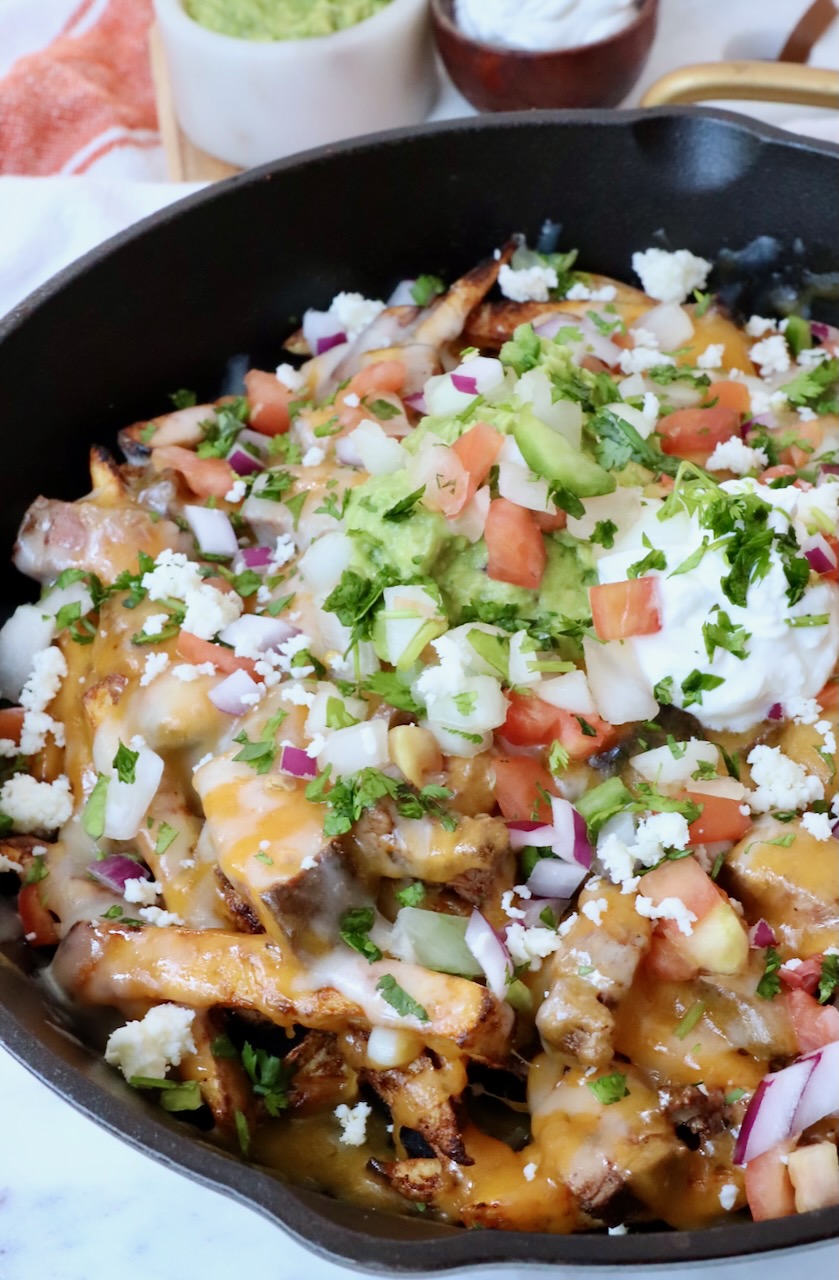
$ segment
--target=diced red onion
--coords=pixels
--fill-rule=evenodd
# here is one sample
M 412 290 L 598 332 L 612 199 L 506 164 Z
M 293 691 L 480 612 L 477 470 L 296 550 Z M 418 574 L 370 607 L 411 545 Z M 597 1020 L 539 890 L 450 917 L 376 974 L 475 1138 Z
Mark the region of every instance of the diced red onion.
M 183 514 L 194 534 L 201 552 L 208 554 L 232 558 L 238 552 L 238 543 L 235 531 L 226 513 L 218 509 L 191 505 L 184 505 Z
M 452 372 L 451 377 L 452 384 L 456 390 L 464 394 L 478 396 L 477 380 L 473 377 Z
M 404 397 L 404 403 L 422 415 L 427 415 L 429 411 L 427 403 L 423 392 L 418 392 L 411 395 Z
M 754 948 L 761 949 L 776 945 L 777 939 L 775 932 L 771 927 L 764 919 L 760 919 L 749 931 L 749 938 L 750 946 Z
M 825 1116 L 839 1114 L 839 1042 L 834 1042 L 798 1060 L 782 1070 L 766 1075 L 758 1087 L 749 1106 L 736 1142 L 733 1159 L 735 1164 L 746 1164 Z
M 311 352 L 316 356 L 321 354 L 347 341 L 347 335 L 342 331 L 338 322 L 331 313 L 318 311 L 309 309 L 305 312 L 303 320 L 303 335 Z
M 239 647 L 247 651 L 243 656 L 253 657 L 254 652 L 262 653 L 275 648 L 297 633 L 297 629 L 281 619 L 263 615 L 245 614 L 228 625 L 219 633 L 221 641 L 235 649 Z
M 593 851 L 588 839 L 586 823 L 582 817 L 567 800 L 559 797 L 551 797 L 551 803 L 553 818 L 553 824 L 558 836 L 563 842 L 564 847 L 569 847 L 574 861 L 587 870 L 592 866 Z M 560 856 L 567 857 L 567 854 L 560 853 Z
M 813 336 L 823 343 L 830 341 L 839 341 L 839 329 L 824 322 L 812 321 L 810 328 Z
M 773 703 L 767 714 L 767 718 L 776 721 L 783 719 L 783 709 L 781 703 Z
M 264 464 L 261 460 L 235 444 L 227 457 L 228 462 L 237 475 L 242 477 L 259 472 L 265 469 Z
M 802 1132 L 826 1116 L 839 1113 L 839 1041 L 834 1041 L 809 1055 L 815 1060 L 812 1073 L 806 1085 L 793 1118 L 792 1129 L 793 1133 Z
M 140 878 L 150 881 L 151 875 L 148 869 L 137 861 L 122 854 L 112 854 L 98 861 L 91 862 L 86 869 L 92 878 L 105 887 L 120 895 L 124 893 L 125 885 L 128 880 Z
M 270 565 L 272 554 L 271 548 L 266 546 L 256 546 L 250 547 L 242 548 L 240 552 L 241 558 L 247 568 L 252 569 L 257 569 L 266 568 Z
M 839 475 L 839 464 L 833 463 L 825 463 L 819 462 L 820 469 L 824 474 Z
M 348 341 L 347 336 L 344 332 L 339 332 L 330 336 L 317 340 L 315 355 L 321 355 L 338 346 L 343 345 Z
M 465 943 L 484 971 L 488 987 L 498 999 L 504 999 L 512 972 L 512 964 L 506 947 L 491 925 L 481 913 L 474 908 L 465 933 Z
M 815 533 L 806 539 L 802 547 L 805 556 L 814 572 L 818 574 L 826 574 L 831 572 L 836 568 L 837 560 L 836 554 L 830 544 L 821 533 Z
M 516 852 L 526 847 L 549 848 L 553 849 L 556 838 L 556 833 L 553 827 L 545 824 L 531 823 L 523 823 L 519 824 L 507 823 L 511 848 Z
M 317 776 L 317 761 L 308 755 L 305 750 L 289 745 L 284 745 L 281 751 L 279 763 L 280 771 L 296 778 L 307 779 L 312 779 Z
M 545 927 L 545 922 L 542 918 L 548 911 L 552 913 L 555 920 L 559 921 L 563 913 L 567 901 L 559 898 L 551 898 L 537 897 L 530 900 L 521 902 L 521 908 L 524 913 L 524 918 L 521 922 L 526 928 Z
M 571 897 L 586 876 L 586 870 L 575 863 L 555 858 L 545 858 L 537 861 L 527 882 L 527 887 L 533 895 L 539 898 L 556 898 L 565 900 Z
M 237 669 L 209 691 L 208 698 L 223 713 L 237 717 L 245 714 L 256 704 L 250 699 L 261 694 L 262 688 L 244 669 Z

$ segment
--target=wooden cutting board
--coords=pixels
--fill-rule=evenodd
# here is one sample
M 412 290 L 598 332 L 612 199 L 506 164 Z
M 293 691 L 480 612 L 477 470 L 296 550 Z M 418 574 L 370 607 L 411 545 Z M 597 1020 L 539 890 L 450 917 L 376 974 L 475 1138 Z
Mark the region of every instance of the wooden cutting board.
M 220 180 L 242 171 L 198 148 L 183 133 L 177 121 L 166 55 L 158 28 L 154 23 L 149 31 L 149 51 L 160 133 L 165 152 L 170 180 L 177 182 L 211 182 Z

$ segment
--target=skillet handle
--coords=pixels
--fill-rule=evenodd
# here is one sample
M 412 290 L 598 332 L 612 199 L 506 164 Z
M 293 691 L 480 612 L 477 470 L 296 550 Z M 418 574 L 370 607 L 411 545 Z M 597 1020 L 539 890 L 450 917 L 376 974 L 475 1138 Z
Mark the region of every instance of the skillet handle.
M 839 100 L 839 72 L 795 64 L 757 61 L 723 61 L 686 66 L 667 74 L 652 85 L 642 97 L 640 106 L 648 107 L 713 100 L 741 99 L 791 103 L 835 109 Z

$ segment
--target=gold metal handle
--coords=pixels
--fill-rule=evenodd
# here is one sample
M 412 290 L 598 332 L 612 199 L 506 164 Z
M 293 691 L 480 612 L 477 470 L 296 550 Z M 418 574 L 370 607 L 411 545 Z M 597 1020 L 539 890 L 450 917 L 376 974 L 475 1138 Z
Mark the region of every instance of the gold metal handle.
M 839 106 L 839 72 L 792 64 L 757 61 L 723 61 L 686 66 L 667 74 L 651 86 L 641 99 L 641 106 L 648 107 L 713 100 L 753 100 L 794 103 L 831 109 Z

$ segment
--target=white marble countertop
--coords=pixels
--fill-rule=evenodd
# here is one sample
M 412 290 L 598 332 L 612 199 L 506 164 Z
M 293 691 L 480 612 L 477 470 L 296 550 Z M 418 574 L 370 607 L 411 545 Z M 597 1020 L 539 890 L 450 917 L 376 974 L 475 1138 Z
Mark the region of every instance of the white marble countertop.
M 147 1280 L 228 1280 L 235 1275 L 259 1276 L 267 1280 L 347 1280 L 353 1272 L 316 1258 L 254 1212 L 163 1167 L 125 1145 L 71 1109 L 0 1048 L 0 1280 Z M 53 271 L 100 239 L 184 192 L 177 188 L 139 183 L 135 192 L 87 188 L 84 180 L 38 179 L 23 197 L 28 180 L 3 178 L 0 189 L 0 314 Z M 773 56 L 808 0 L 663 0 L 660 33 L 643 78 L 627 105 L 663 73 L 684 62 L 729 57 Z M 787 1280 L 791 1266 L 806 1271 L 808 1280 L 835 1280 L 839 1270 L 839 1243 L 796 1255 L 690 1269 L 693 1280 Z M 788 107 L 748 107 L 757 115 L 777 123 L 805 116 L 811 124 L 818 114 Z M 440 119 L 469 111 L 450 85 L 445 87 L 433 116 Z M 513 1280 L 523 1272 L 504 1268 L 491 1273 L 500 1280 Z M 587 1273 L 562 1270 L 563 1280 L 577 1280 Z

